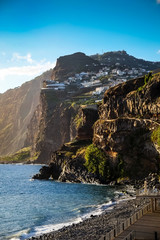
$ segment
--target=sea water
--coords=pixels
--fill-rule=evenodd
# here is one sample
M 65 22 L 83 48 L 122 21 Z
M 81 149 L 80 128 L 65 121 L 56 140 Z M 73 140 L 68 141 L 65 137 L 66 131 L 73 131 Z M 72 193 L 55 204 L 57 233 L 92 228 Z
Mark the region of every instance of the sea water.
M 21 239 L 21 240 L 62 228 L 63 226 L 67 226 L 73 223 L 77 223 L 92 215 L 100 214 L 106 209 L 113 204 L 117 192 L 115 188 L 102 185 L 82 184 L 66 183 L 62 183 L 49 180 L 48 181 L 32 180 L 32 176 L 38 172 L 41 166 L 37 165 L 15 165 L 10 164 L 6 165 L 0 165 L 0 240 L 8 239 L 17 240 Z

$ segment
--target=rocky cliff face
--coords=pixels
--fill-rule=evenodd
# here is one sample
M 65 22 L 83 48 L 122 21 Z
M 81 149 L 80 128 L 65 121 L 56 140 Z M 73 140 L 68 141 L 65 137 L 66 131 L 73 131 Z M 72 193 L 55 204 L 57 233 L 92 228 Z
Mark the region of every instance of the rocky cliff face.
M 50 75 L 51 75 L 51 71 L 47 71 L 47 72 L 38 77 L 31 81 L 24 83 L 21 87 L 10 90 L 0 95 L 0 144 L 0 156 L 9 154 L 14 153 L 18 150 L 22 148 L 26 139 L 27 127 L 37 106 L 39 102 L 39 97 L 41 85 L 42 80 Z
M 82 140 L 91 140 L 93 136 L 93 125 L 97 120 L 99 116 L 98 115 L 98 106 L 96 105 L 89 105 L 85 106 L 82 106 L 80 110 L 81 112 L 82 121 L 82 125 L 78 128 L 77 135 L 77 139 Z
M 151 139 L 152 132 L 156 131 L 160 126 L 160 75 L 156 75 L 151 78 L 139 78 L 119 85 L 108 90 L 105 94 L 104 99 L 104 103 L 101 107 L 100 112 L 100 118 L 96 123 L 94 127 L 94 136 L 93 141 L 95 145 L 102 149 L 105 153 L 109 163 L 112 167 L 114 171 L 120 162 L 123 166 L 124 175 L 134 178 L 138 178 L 146 176 L 150 172 L 158 172 L 159 170 L 160 159 L 159 152 L 159 146 L 153 143 Z
M 98 71 L 101 67 L 100 63 L 98 61 L 91 58 L 85 55 L 84 53 L 79 52 L 73 54 L 64 56 L 57 59 L 56 67 L 53 70 L 52 75 L 52 79 L 55 80 L 62 81 L 67 80 L 67 78 L 75 75 L 76 73 L 92 71 Z
M 43 168 L 39 174 L 34 177 L 37 178 L 50 178 L 57 179 L 61 181 L 82 182 L 96 182 L 107 183 L 111 181 L 119 181 L 123 179 L 138 179 L 143 178 L 151 172 L 155 172 L 159 173 L 160 169 L 160 139 L 159 135 L 160 129 L 160 74 L 153 75 L 153 78 L 150 73 L 148 76 L 132 80 L 109 89 L 105 94 L 103 104 L 98 108 L 99 118 L 96 122 L 97 114 L 92 108 L 91 112 L 87 110 L 83 111 L 83 122 L 78 131 L 78 139 L 69 144 L 65 144 L 60 150 L 53 153 L 52 156 L 52 162 L 49 167 Z M 90 135 L 88 130 L 90 125 L 90 131 L 92 123 L 94 131 L 92 140 L 92 132 Z
M 39 163 L 49 163 L 51 158 L 51 153 L 56 150 L 60 148 L 64 143 L 72 140 L 76 135 L 76 128 L 73 121 L 74 117 L 78 110 L 77 108 L 72 106 L 72 105 L 65 102 L 66 98 L 66 92 L 52 91 L 54 90 L 48 91 L 41 91 L 40 101 L 40 105 L 38 106 L 28 127 L 28 132 L 26 141 L 28 145 L 31 145 L 32 149 L 31 154 L 34 160 L 35 153 L 39 155 L 37 161 Z
M 87 169 L 84 165 L 85 164 L 84 153 L 84 149 L 91 143 L 93 135 L 93 123 L 97 120 L 98 114 L 97 106 L 93 105 L 93 106 L 84 107 L 81 109 L 79 109 L 80 114 L 83 119 L 82 124 L 79 128 L 77 137 L 73 141 L 69 143 L 65 143 L 58 151 L 52 152 L 51 157 L 51 162 L 48 167 L 42 167 L 39 174 L 34 175 L 34 179 L 47 179 L 51 178 L 55 180 L 66 182 L 83 182 L 96 183 L 100 183 L 98 178 L 94 173 L 89 173 Z
M 145 84 L 144 81 L 144 77 L 133 80 L 127 82 L 110 89 L 105 93 L 104 98 L 104 103 L 102 107 L 101 108 L 101 119 L 112 119 L 120 117 L 135 117 L 159 121 L 160 106 L 158 101 L 157 100 L 159 96 L 160 90 L 160 85 L 159 78 L 160 77 L 156 76 L 151 80 Z

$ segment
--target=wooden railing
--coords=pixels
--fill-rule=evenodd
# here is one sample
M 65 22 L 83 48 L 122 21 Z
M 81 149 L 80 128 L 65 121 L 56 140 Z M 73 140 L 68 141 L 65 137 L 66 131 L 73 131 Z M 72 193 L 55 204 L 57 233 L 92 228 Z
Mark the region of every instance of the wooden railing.
M 136 196 L 160 196 L 160 190 L 155 188 L 156 189 L 148 189 L 140 188 L 142 189 L 138 189 L 136 192 Z
M 112 240 L 119 235 L 130 226 L 133 224 L 144 215 L 148 212 L 151 212 L 152 211 L 152 207 L 151 203 L 148 204 L 143 207 L 143 208 L 136 212 L 130 217 L 128 218 L 123 222 L 118 225 L 112 230 L 105 235 L 101 236 L 102 237 L 98 240 Z M 127 238 L 127 240 L 130 239 L 132 238 Z M 124 239 L 126 239 L 125 237 Z
M 135 238 L 135 231 L 131 231 L 128 235 L 123 238 L 122 240 L 134 240 Z

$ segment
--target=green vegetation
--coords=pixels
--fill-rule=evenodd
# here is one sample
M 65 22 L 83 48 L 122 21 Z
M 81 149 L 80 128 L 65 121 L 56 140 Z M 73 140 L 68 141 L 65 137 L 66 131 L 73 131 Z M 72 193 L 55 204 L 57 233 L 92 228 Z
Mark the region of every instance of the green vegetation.
M 141 92 L 142 92 L 142 91 L 146 86 L 152 79 L 153 77 L 152 72 L 149 72 L 148 74 L 144 76 L 144 85 L 138 88 L 138 91 Z
M 126 176 L 126 174 L 124 168 L 125 165 L 123 159 L 121 155 L 119 153 L 118 158 L 117 173 L 117 177 L 121 179 L 125 178 Z
M 112 76 L 110 75 L 106 75 L 108 76 L 102 76 L 98 79 L 104 84 L 105 83 L 108 83 L 108 79 Z
M 75 117 L 74 121 L 76 128 L 77 129 L 83 125 L 83 118 L 81 114 L 79 112 Z
M 26 162 L 30 160 L 30 147 L 26 147 L 28 148 L 24 148 L 14 154 L 8 156 L 0 157 L 0 163 L 22 163 Z
M 84 157 L 86 150 L 86 148 L 89 146 L 86 146 L 79 148 L 76 153 L 76 157 L 79 156 L 79 155 Z
M 153 131 L 151 135 L 151 140 L 153 143 L 157 143 L 157 144 L 160 148 L 160 127 L 159 127 Z
M 36 161 L 40 154 L 40 152 L 35 152 L 34 155 L 28 160 L 35 161 Z
M 65 156 L 68 158 L 72 158 L 72 157 L 74 153 L 69 151 L 65 153 Z
M 96 97 L 92 95 L 92 91 L 90 91 L 86 93 L 81 94 L 83 95 L 78 95 L 66 100 L 66 103 L 70 104 L 73 108 L 77 107 L 81 105 L 90 105 L 95 104 L 95 100 L 97 100 L 97 97 Z
M 94 173 L 99 177 L 103 178 L 104 179 L 108 178 L 110 176 L 110 172 L 108 162 L 106 158 L 105 154 L 102 150 L 95 146 L 95 145 L 92 144 L 88 146 L 85 152 L 85 161 L 86 159 L 85 165 L 87 168 L 89 172 Z
M 94 97 L 90 97 L 82 96 L 81 97 L 77 97 L 77 99 L 74 98 L 74 102 L 72 102 L 73 105 L 73 103 L 78 105 L 80 105 L 78 106 L 83 105 L 90 105 L 95 104 L 95 100 Z
M 125 164 L 122 155 L 119 154 L 118 157 L 116 166 L 111 165 L 105 154 L 102 150 L 95 146 L 96 145 L 91 144 L 86 148 L 84 158 L 85 156 L 85 165 L 89 172 L 94 173 L 104 182 L 107 182 L 107 180 L 117 180 L 117 182 L 120 181 L 127 180 L 128 178 L 125 168 Z

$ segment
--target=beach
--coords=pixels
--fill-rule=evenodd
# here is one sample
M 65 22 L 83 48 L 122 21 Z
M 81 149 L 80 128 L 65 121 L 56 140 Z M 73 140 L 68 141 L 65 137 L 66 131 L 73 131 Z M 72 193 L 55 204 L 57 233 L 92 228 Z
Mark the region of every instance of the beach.
M 29 238 L 29 240 L 47 240 L 51 239 L 56 240 L 91 240 L 91 239 L 95 240 L 99 240 L 101 236 L 105 234 L 111 230 L 120 223 L 142 208 L 147 201 L 148 200 L 140 199 L 131 198 L 133 199 L 126 200 L 122 200 L 118 202 L 110 208 L 106 209 L 104 213 L 98 216 L 91 215 L 90 218 L 87 219 L 77 224 L 72 224 L 71 226 L 65 227 L 57 231 L 50 232 L 50 233 L 39 236 Z

